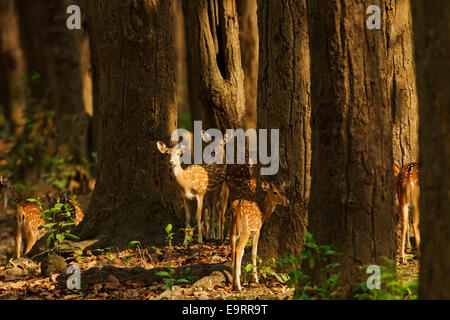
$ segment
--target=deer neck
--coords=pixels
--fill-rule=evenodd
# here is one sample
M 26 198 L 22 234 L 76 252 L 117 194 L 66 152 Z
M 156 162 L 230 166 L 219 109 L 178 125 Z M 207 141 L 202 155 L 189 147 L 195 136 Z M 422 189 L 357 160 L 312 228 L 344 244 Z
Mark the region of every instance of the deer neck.
M 183 174 L 185 170 L 181 167 L 181 164 L 176 164 L 172 169 L 173 174 L 179 186 L 183 186 L 185 181 L 184 176 Z
M 269 218 L 275 210 L 276 204 L 272 203 L 268 194 L 267 194 L 265 198 L 259 206 L 263 215 L 264 216 L 262 218 L 263 222 Z

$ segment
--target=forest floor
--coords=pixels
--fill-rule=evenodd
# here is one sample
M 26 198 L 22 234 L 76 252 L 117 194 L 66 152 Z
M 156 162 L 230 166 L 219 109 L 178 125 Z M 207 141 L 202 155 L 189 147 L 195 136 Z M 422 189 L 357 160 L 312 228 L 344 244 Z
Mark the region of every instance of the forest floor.
M 266 268 L 266 274 L 260 276 L 260 284 L 243 282 L 241 292 L 231 290 L 231 250 L 229 244 L 222 244 L 211 242 L 201 245 L 193 245 L 188 248 L 183 246 L 142 248 L 138 245 L 133 248 L 120 251 L 114 248 L 76 251 L 70 255 L 66 255 L 63 268 L 55 266 L 52 274 L 44 274 L 41 269 L 42 263 L 35 259 L 11 259 L 15 248 L 13 233 L 13 215 L 9 214 L 6 219 L 0 220 L 0 299 L 49 300 L 114 300 L 118 299 L 135 300 L 169 299 L 178 300 L 239 300 L 244 299 L 259 300 L 279 300 L 292 299 L 294 289 L 277 280 L 273 273 L 269 274 L 274 269 Z M 81 270 L 81 290 L 72 290 L 67 288 L 68 275 L 64 274 L 68 264 L 76 264 Z M 412 279 L 418 274 L 418 262 L 414 258 L 398 268 L 399 273 Z M 251 278 L 250 272 L 246 273 L 243 269 L 244 278 Z M 162 271 L 168 272 L 169 276 L 157 275 Z M 243 261 L 243 267 L 249 262 Z
M 262 279 L 263 284 L 242 283 L 244 289 L 240 292 L 231 290 L 231 250 L 229 245 L 211 242 L 201 245 L 193 245 L 188 248 L 182 246 L 142 248 L 138 245 L 131 249 L 121 251 L 112 248 L 78 251 L 65 257 L 65 263 L 78 265 L 81 272 L 81 290 L 71 290 L 67 288 L 66 264 L 62 267 L 54 266 L 54 273 L 46 275 L 42 273 L 40 261 L 23 258 L 18 260 L 14 259 L 13 214 L 4 219 L 0 219 L 0 299 L 49 300 L 70 300 L 93 299 L 107 300 L 114 299 L 140 300 L 163 299 L 185 300 L 266 299 L 292 299 L 293 289 L 278 281 L 272 275 Z M 170 276 L 156 275 L 161 271 L 169 272 Z M 172 290 L 167 289 L 172 285 Z

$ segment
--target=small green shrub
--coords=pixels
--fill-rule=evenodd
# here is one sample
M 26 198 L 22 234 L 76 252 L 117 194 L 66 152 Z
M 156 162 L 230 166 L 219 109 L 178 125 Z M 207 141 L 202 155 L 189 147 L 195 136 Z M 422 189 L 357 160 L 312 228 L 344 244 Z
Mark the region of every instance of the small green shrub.
M 360 300 L 414 300 L 418 298 L 418 282 L 417 277 L 410 282 L 406 281 L 397 271 L 395 265 L 395 261 L 391 260 L 386 257 L 383 257 L 387 264 L 386 266 L 380 265 L 381 289 L 368 289 L 366 281 L 357 284 L 354 289 L 354 298 Z M 363 269 L 367 269 L 367 265 L 360 268 Z
M 337 263 L 328 263 L 328 257 L 338 255 L 337 251 L 331 250 L 331 245 L 318 245 L 312 234 L 306 231 L 303 245 L 304 249 L 299 258 L 290 253 L 287 254 L 285 258 L 277 261 L 280 266 L 288 265 L 287 273 L 289 278 L 286 282 L 288 286 L 295 285 L 294 299 L 308 300 L 309 299 L 330 299 L 337 295 L 340 291 L 340 287 L 338 282 L 340 274 L 333 271 L 341 264 Z M 313 282 L 309 275 L 305 273 L 303 268 L 306 265 L 311 269 L 317 269 L 318 279 Z
M 69 202 L 61 204 L 59 196 L 56 200 L 56 202 L 53 207 L 46 209 L 43 208 L 43 204 L 40 197 L 38 198 L 31 198 L 26 201 L 37 204 L 41 211 L 41 215 L 46 224 L 39 226 L 39 229 L 44 229 L 47 235 L 47 239 L 46 243 L 50 250 L 50 254 L 54 253 L 73 252 L 76 248 L 72 246 L 70 242 L 66 241 L 66 239 L 79 240 L 79 238 L 71 233 L 71 229 L 75 224 L 75 207 Z M 61 245 L 66 245 L 65 249 L 62 249 Z

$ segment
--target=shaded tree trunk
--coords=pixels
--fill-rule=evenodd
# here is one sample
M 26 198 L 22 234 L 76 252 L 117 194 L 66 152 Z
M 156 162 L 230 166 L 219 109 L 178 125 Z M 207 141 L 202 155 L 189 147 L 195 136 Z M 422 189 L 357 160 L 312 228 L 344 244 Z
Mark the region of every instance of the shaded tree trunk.
M 389 56 L 388 61 L 392 62 L 390 81 L 390 91 L 392 99 L 393 129 L 393 151 L 394 163 L 400 166 L 407 163 L 418 161 L 418 129 L 419 125 L 418 106 L 416 87 L 415 67 L 413 53 L 412 22 L 411 15 L 410 0 L 396 0 L 388 2 L 388 13 L 387 20 L 389 47 Z
M 183 1 L 183 9 L 185 13 L 186 33 L 188 47 L 189 85 L 190 95 L 195 94 L 194 98 L 199 99 L 206 123 L 206 127 L 214 127 L 224 130 L 228 128 L 243 128 L 245 111 L 244 75 L 242 70 L 240 49 L 238 20 L 235 0 L 226 0 L 222 1 L 212 0 L 201 0 L 197 1 Z M 194 113 L 194 120 L 198 117 Z M 191 105 L 193 100 L 190 97 Z
M 22 113 L 25 103 L 24 91 L 19 89 L 22 84 L 21 76 L 25 71 L 25 64 L 22 49 L 18 38 L 19 32 L 17 22 L 17 14 L 15 9 L 14 0 L 5 0 L 0 2 L 0 104 L 3 108 L 3 113 L 5 117 L 6 124 L 10 130 L 18 135 L 21 132 L 23 123 Z
M 40 1 L 25 0 L 16 2 L 18 7 L 20 26 L 21 42 L 25 52 L 28 76 L 36 72 L 40 75 L 40 81 L 31 87 L 31 97 L 38 100 L 38 110 L 50 109 L 55 111 L 55 121 L 54 144 L 49 144 L 47 153 L 64 157 L 72 156 L 78 160 L 87 156 L 87 137 L 89 118 L 84 111 L 83 91 L 81 78 L 79 48 L 76 32 L 82 32 L 69 30 L 66 25 L 67 14 L 66 9 L 69 5 L 69 1 L 54 0 Z
M 395 248 L 394 179 L 393 174 L 391 98 L 388 93 L 387 81 L 390 61 L 386 61 L 387 34 L 382 30 L 370 30 L 366 28 L 365 13 L 368 6 L 372 4 L 368 1 L 344 1 L 338 0 L 322 2 L 311 0 L 308 5 L 311 59 L 312 146 L 311 185 L 308 229 L 316 238 L 319 244 L 331 244 L 335 250 L 344 253 L 334 259 L 341 263 L 340 281 L 343 286 L 343 294 L 350 298 L 354 284 L 367 279 L 367 274 L 357 267 L 369 264 L 383 264 L 382 256 L 395 259 Z M 390 14 L 382 7 L 382 18 Z
M 264 224 L 259 247 L 259 255 L 264 259 L 283 256 L 288 251 L 300 256 L 303 232 L 307 225 L 307 212 L 310 184 L 311 139 L 310 122 L 311 111 L 310 106 L 310 65 L 306 0 L 267 1 L 261 0 L 258 4 L 259 35 L 260 41 L 258 95 L 258 128 L 265 129 L 280 129 L 280 172 L 276 178 L 290 179 L 292 183 L 286 192 L 291 204 L 288 208 L 278 207 L 269 220 Z M 272 178 L 262 176 L 262 180 Z
M 257 120 L 257 112 L 256 108 L 257 104 L 257 92 L 258 70 L 258 56 L 259 40 L 257 14 L 257 0 L 237 0 L 239 19 L 239 33 L 241 53 L 242 65 L 244 73 L 245 104 L 246 114 L 246 128 L 255 128 Z
M 450 299 L 450 279 L 448 275 L 450 268 L 450 176 L 450 126 L 450 67 L 449 63 L 450 41 L 449 35 L 450 7 L 450 2 L 445 1 L 429 3 L 419 0 L 412 0 L 412 7 L 413 11 L 415 52 L 417 71 L 417 83 L 419 100 L 420 132 L 420 199 L 421 221 L 420 225 L 421 235 L 421 249 L 419 283 L 419 299 Z
M 174 25 L 173 19 L 172 2 L 163 0 L 150 3 L 143 0 L 128 2 L 116 0 L 102 0 L 94 3 L 90 8 L 89 14 L 96 18 L 94 24 L 89 26 L 93 57 L 93 64 L 98 83 L 98 96 L 94 99 L 99 102 L 100 136 L 98 156 L 99 160 L 97 181 L 86 216 L 78 230 L 81 238 L 97 238 L 102 239 L 95 245 L 102 246 L 111 245 L 123 247 L 131 240 L 139 240 L 144 244 L 164 243 L 164 228 L 168 222 L 177 225 L 176 209 L 174 205 L 177 194 L 174 183 L 169 180 L 168 159 L 159 153 L 156 147 L 156 140 L 168 141 L 177 124 L 175 92 Z
M 393 155 L 394 163 L 400 167 L 405 164 L 418 161 L 419 145 L 418 138 L 419 121 L 418 108 L 418 102 L 416 88 L 416 78 L 413 48 L 412 27 L 412 16 L 410 4 L 410 0 L 396 0 L 387 2 L 387 8 L 388 12 L 386 24 L 387 25 L 389 46 L 388 47 L 388 61 L 392 62 L 389 79 L 389 90 L 392 101 L 393 133 Z M 397 235 L 398 247 L 400 250 L 401 238 L 401 219 L 399 219 L 397 226 Z

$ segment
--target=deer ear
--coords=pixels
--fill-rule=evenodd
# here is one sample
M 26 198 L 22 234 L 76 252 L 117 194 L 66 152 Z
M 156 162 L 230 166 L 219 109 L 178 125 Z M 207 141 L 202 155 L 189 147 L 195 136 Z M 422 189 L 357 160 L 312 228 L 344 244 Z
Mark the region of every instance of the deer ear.
M 157 143 L 157 147 L 160 152 L 163 153 L 163 154 L 168 152 L 168 148 L 167 147 L 163 142 L 159 141 Z
M 281 185 L 281 188 L 284 189 L 287 187 L 289 187 L 291 185 L 291 181 L 289 180 L 285 181 L 283 181 Z
M 212 138 L 210 134 L 204 130 L 203 131 L 202 129 L 201 134 L 203 141 L 207 142 L 208 143 L 210 142 Z
M 263 181 L 261 185 L 263 190 L 265 191 L 269 191 L 270 190 L 270 186 L 269 182 L 265 181 Z

